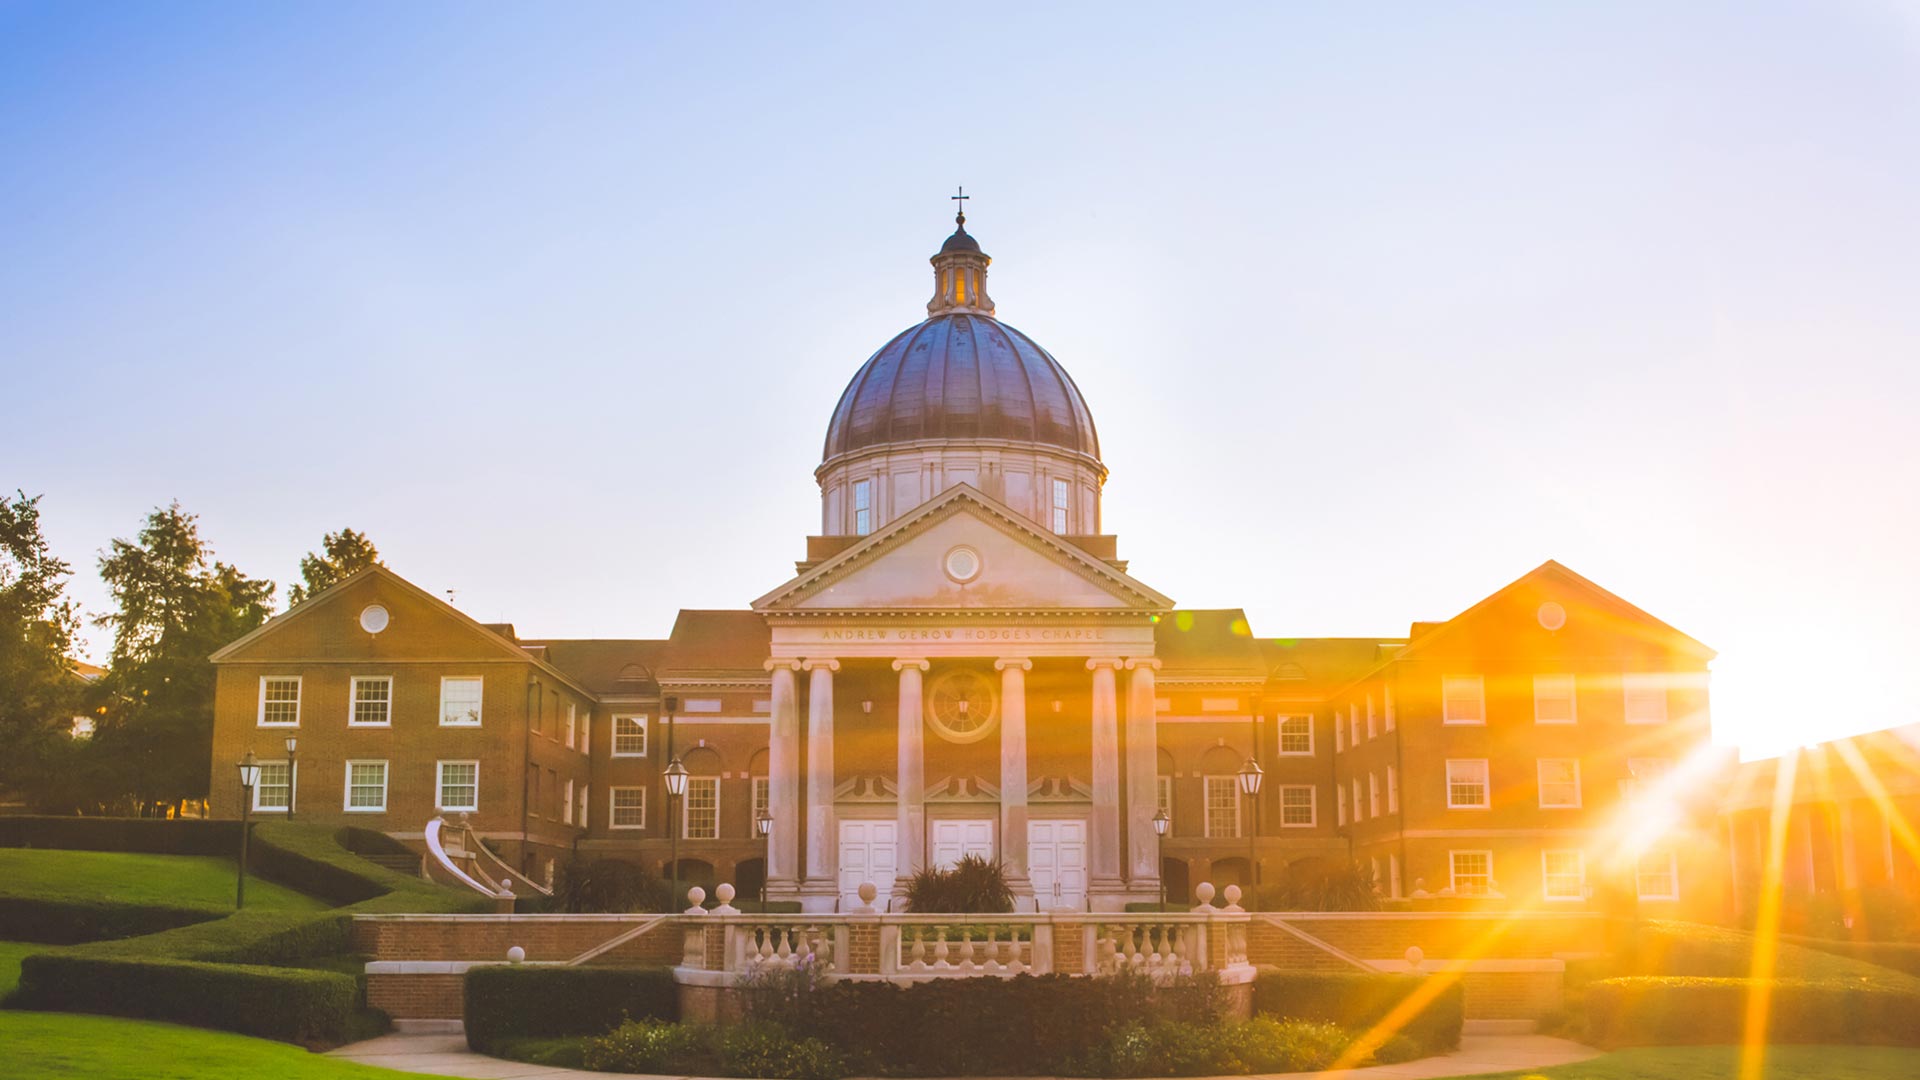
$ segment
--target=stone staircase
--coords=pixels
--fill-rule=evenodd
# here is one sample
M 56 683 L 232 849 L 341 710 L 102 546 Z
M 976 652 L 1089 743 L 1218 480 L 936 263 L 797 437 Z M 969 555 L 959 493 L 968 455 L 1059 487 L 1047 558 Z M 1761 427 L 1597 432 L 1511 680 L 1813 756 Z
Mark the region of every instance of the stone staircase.
M 414 853 L 383 853 L 381 854 L 364 854 L 360 857 L 384 868 L 412 876 L 424 876 L 423 865 L 423 857 Z

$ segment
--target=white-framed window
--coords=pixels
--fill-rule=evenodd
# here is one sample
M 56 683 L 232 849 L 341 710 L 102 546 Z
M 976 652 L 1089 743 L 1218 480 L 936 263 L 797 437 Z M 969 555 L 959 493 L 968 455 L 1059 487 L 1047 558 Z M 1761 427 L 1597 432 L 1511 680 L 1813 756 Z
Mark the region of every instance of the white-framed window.
M 388 676 L 368 677 L 351 677 L 350 682 L 350 709 L 348 727 L 391 727 L 392 686 L 393 680 Z
M 1572 724 L 1577 722 L 1576 685 L 1575 676 L 1568 674 L 1534 675 L 1534 689 L 1535 723 L 1540 724 Z
M 719 839 L 719 777 L 689 777 L 687 782 L 686 801 L 684 820 L 684 838 L 689 839 Z
M 1667 676 L 1659 674 L 1628 674 L 1623 677 L 1624 709 L 1625 722 L 1629 724 L 1658 724 L 1668 720 Z
M 582 829 L 587 829 L 589 825 L 590 787 L 588 783 L 582 782 L 577 794 L 577 814 L 576 825 Z
M 1384 710 L 1384 730 L 1390 732 L 1396 730 L 1396 709 L 1392 685 L 1383 686 Z
M 1349 703 L 1348 711 L 1349 733 L 1349 745 L 1357 748 L 1361 743 L 1361 733 L 1358 702 Z
M 751 782 L 752 820 L 756 838 L 758 834 L 758 820 L 764 812 L 770 815 L 770 778 L 766 776 L 753 776 Z
M 1057 534 L 1064 534 L 1068 532 L 1069 524 L 1070 486 L 1066 479 L 1055 478 L 1052 482 L 1052 499 L 1051 512 L 1052 530 Z
M 1348 822 L 1348 813 L 1347 792 L 1344 785 L 1335 785 L 1336 795 L 1337 825 L 1344 827 Z
M 288 761 L 258 761 L 260 771 L 258 781 L 253 790 L 253 812 L 284 812 L 289 809 L 295 792 L 296 778 L 295 769 Z
M 1540 808 L 1578 808 L 1582 806 L 1579 760 L 1570 758 L 1544 758 L 1537 760 L 1537 776 Z
M 1381 816 L 1381 787 L 1378 773 L 1368 773 L 1369 815 L 1374 818 Z
M 1399 787 L 1397 766 L 1390 764 L 1386 767 L 1387 799 L 1387 813 L 1395 813 L 1399 811 Z
M 1285 785 L 1280 788 L 1281 804 L 1281 823 L 1283 827 L 1311 827 L 1317 824 L 1317 808 L 1316 787 L 1312 785 Z
M 1673 851 L 1655 849 L 1642 854 L 1636 861 L 1636 884 L 1638 898 L 1644 900 L 1678 900 L 1677 854 Z
M 1478 675 L 1465 676 L 1444 676 L 1442 680 L 1443 708 L 1443 724 L 1485 724 L 1484 693 L 1484 678 Z
M 1445 762 L 1448 800 L 1448 808 L 1490 808 L 1488 760 L 1484 759 L 1449 759 Z
M 872 529 L 871 480 L 862 479 L 853 482 L 854 520 L 854 535 L 859 536 L 870 535 Z
M 1377 724 L 1377 716 L 1375 706 L 1375 697 L 1370 690 L 1366 698 L 1366 735 L 1369 741 L 1378 736 Z
M 441 726 L 477 726 L 481 724 L 483 679 L 477 676 L 443 677 L 441 681 L 440 720 Z
M 564 824 L 570 825 L 574 823 L 575 813 L 575 781 L 571 778 L 564 780 L 563 793 L 562 820 Z
M 581 718 L 578 751 L 583 754 L 590 754 L 591 734 L 593 726 L 593 713 L 590 706 Z
M 565 738 L 565 743 L 570 749 L 574 746 L 576 738 L 577 718 L 577 704 L 569 700 L 566 705 Z
M 1578 901 L 1585 898 L 1584 853 L 1577 849 L 1549 849 L 1542 852 L 1542 898 L 1551 901 Z
M 257 725 L 263 727 L 296 727 L 299 723 L 302 676 L 261 676 L 259 690 L 259 705 Z
M 1403 881 L 1401 856 L 1397 853 L 1389 854 L 1390 896 L 1397 899 L 1402 896 Z
M 617 830 L 645 829 L 646 825 L 647 788 L 638 786 L 609 787 L 609 828 Z
M 1311 715 L 1291 715 L 1281 717 L 1279 721 L 1279 752 L 1283 755 L 1293 755 L 1310 756 L 1314 753 L 1312 719 Z
M 613 716 L 613 730 L 612 757 L 645 757 L 648 750 L 648 717 L 644 715 Z
M 1487 850 L 1450 851 L 1451 888 L 1456 896 L 1473 896 L 1486 895 L 1492 891 L 1492 852 Z
M 1353 820 L 1356 824 L 1364 819 L 1364 804 L 1361 797 L 1361 788 L 1359 778 L 1355 777 L 1351 780 Z
M 1336 708 L 1332 712 L 1331 716 L 1333 729 L 1336 737 L 1336 753 L 1344 752 L 1346 748 L 1345 728 L 1340 711 Z
M 1629 778 L 1621 781 L 1621 791 L 1623 799 L 1632 800 L 1644 793 L 1656 789 L 1671 769 L 1672 763 L 1670 759 L 1655 757 L 1629 757 L 1626 763 Z
M 1228 838 L 1240 836 L 1240 800 L 1237 776 L 1204 776 L 1205 835 L 1210 838 Z
M 1156 779 L 1156 808 L 1158 812 L 1165 814 L 1168 820 L 1167 829 L 1169 836 L 1172 832 L 1173 806 L 1173 777 L 1166 775 L 1158 775 Z
M 350 760 L 345 763 L 345 788 L 342 808 L 349 813 L 366 813 L 385 812 L 387 799 L 388 762 L 384 760 Z
M 436 804 L 439 809 L 447 811 L 478 811 L 478 761 L 441 761 L 437 763 Z

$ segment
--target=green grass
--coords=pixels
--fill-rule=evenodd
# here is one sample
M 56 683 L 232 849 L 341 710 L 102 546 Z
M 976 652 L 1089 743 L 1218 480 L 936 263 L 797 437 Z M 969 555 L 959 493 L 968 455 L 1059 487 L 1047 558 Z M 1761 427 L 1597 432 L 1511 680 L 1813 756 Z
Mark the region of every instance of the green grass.
M 1580 1063 L 1537 1070 L 1484 1074 L 1467 1080 L 1515 1080 L 1537 1077 L 1547 1080 L 1720 1080 L 1737 1076 L 1740 1051 L 1735 1046 L 1645 1048 L 1621 1051 Z M 1920 1076 L 1920 1050 L 1883 1047 L 1830 1046 L 1769 1046 L 1763 1076 L 1768 1080 L 1884 1080 Z
M 422 1074 L 404 1073 L 327 1058 L 284 1043 L 159 1023 L 67 1014 L 0 1011 L 0 1053 L 8 1080 L 296 1080 L 397 1080 Z
M 0 1000 L 4 1000 L 17 986 L 20 970 L 20 961 L 24 956 L 34 953 L 58 951 L 59 946 L 28 943 L 0 942 Z
M 80 901 L 230 910 L 234 900 L 236 869 L 234 860 L 215 856 L 167 855 L 40 849 L 0 848 L 0 895 L 59 901 Z M 326 901 L 250 875 L 247 884 L 247 908 L 274 911 L 322 911 L 330 906 Z

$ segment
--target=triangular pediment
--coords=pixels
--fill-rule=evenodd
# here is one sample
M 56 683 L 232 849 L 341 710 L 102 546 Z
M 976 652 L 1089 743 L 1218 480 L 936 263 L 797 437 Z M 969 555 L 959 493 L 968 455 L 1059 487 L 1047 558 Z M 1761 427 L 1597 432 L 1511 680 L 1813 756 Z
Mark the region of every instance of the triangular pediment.
M 753 603 L 755 610 L 770 612 L 885 611 L 1158 611 L 1172 608 L 1172 601 L 1120 570 L 1037 526 L 1019 513 L 967 485 L 957 485 L 839 555 L 805 572 Z

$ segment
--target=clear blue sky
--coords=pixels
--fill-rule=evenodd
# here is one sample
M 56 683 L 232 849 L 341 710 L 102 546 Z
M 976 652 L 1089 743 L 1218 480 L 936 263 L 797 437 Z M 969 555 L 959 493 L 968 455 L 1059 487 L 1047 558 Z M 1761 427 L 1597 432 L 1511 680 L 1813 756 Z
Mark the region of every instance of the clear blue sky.
M 819 519 L 811 472 L 836 395 L 870 351 L 921 316 L 954 185 L 966 184 L 1003 317 L 1051 348 L 1088 395 L 1111 470 L 1105 515 L 1136 575 L 1188 606 L 1245 605 L 1262 635 L 1386 635 L 1457 610 L 1552 556 L 1722 650 L 1714 682 L 1720 735 L 1761 747 L 1919 719 L 1920 570 L 1920 5 L 1912 2 L 1206 6 L 871 6 L 0 3 L 0 486 L 45 494 L 45 523 L 92 612 L 106 606 L 94 559 L 154 506 L 178 498 L 224 558 L 285 584 L 326 529 L 366 529 L 398 572 L 531 636 L 662 636 L 678 607 L 739 607 L 784 578 Z

